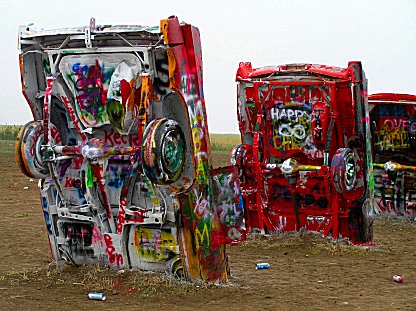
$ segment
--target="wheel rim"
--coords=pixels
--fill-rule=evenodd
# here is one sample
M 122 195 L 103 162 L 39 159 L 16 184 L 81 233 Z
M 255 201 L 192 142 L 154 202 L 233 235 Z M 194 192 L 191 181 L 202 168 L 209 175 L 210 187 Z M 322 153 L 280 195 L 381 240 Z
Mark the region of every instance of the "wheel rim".
M 184 140 L 180 132 L 175 130 L 171 130 L 164 137 L 162 149 L 162 153 L 164 168 L 171 173 L 174 174 L 181 170 L 185 157 L 185 147 Z

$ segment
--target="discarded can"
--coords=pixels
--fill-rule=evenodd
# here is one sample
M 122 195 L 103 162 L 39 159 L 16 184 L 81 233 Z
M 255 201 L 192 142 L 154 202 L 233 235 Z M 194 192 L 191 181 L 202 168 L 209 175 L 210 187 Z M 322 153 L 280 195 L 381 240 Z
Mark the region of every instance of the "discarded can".
M 98 300 L 105 301 L 106 299 L 106 295 L 104 293 L 96 292 L 92 292 L 88 293 L 88 298 L 92 300 Z
M 267 269 L 271 266 L 270 265 L 269 263 L 258 263 L 256 266 L 256 268 L 257 270 L 262 269 Z
M 394 275 L 393 278 L 394 281 L 398 283 L 402 283 L 404 282 L 404 278 L 402 276 L 398 275 Z

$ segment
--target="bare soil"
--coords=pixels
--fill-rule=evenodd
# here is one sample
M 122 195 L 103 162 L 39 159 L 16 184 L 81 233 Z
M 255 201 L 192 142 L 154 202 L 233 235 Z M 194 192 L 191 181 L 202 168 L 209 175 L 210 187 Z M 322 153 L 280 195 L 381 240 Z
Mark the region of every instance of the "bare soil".
M 12 142 L 0 141 L 0 246 L 0 310 L 208 310 L 396 310 L 416 310 L 416 227 L 415 222 L 380 218 L 375 221 L 375 246 L 368 249 L 355 247 L 343 242 L 337 243 L 314 234 L 284 234 L 265 237 L 251 236 L 247 242 L 228 248 L 232 275 L 228 284 L 221 285 L 193 284 L 183 282 L 162 274 L 136 271 L 127 271 L 120 273 L 95 266 L 83 267 L 65 267 L 61 273 L 57 273 L 50 251 L 36 181 L 32 181 L 20 173 L 15 162 Z M 107 296 L 106 302 L 89 300 L 87 294 L 91 291 L 104 291 Z M 268 262 L 271 268 L 263 270 L 255 270 L 257 262 Z M 216 165 L 222 164 L 227 155 L 213 154 Z M 394 274 L 402 275 L 406 281 L 400 284 L 391 280 Z

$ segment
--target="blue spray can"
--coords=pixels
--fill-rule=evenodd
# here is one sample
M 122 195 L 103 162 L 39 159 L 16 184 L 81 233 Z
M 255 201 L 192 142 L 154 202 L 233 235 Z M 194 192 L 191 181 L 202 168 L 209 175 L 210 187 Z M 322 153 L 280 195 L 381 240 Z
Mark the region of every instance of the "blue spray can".
M 258 263 L 256 266 L 256 268 L 257 270 L 262 269 L 267 269 L 271 266 L 270 265 L 269 263 Z

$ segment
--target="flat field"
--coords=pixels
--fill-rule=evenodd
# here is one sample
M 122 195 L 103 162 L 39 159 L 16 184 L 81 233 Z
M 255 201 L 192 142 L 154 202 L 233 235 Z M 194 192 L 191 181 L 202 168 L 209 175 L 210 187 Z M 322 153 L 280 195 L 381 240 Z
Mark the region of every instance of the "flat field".
M 230 283 L 223 285 L 199 285 L 182 282 L 163 274 L 134 271 L 126 271 L 122 274 L 95 266 L 85 267 L 65 267 L 61 273 L 57 273 L 50 252 L 36 181 L 31 180 L 20 173 L 14 159 L 14 141 L 0 141 L 0 246 L 0 310 L 228 310 L 416 310 L 416 227 L 414 222 L 388 219 L 375 219 L 375 246 L 368 249 L 358 248 L 343 242 L 335 243 L 316 235 L 281 234 L 266 237 L 250 236 L 247 242 L 228 248 L 231 270 Z M 216 149 L 213 153 L 215 166 L 226 165 L 231 147 L 220 148 L 213 144 Z M 107 296 L 106 302 L 89 300 L 87 294 L 91 291 L 104 291 Z M 257 262 L 268 262 L 271 267 L 266 270 L 255 270 Z M 401 284 L 391 281 L 394 274 L 401 274 L 406 280 Z

